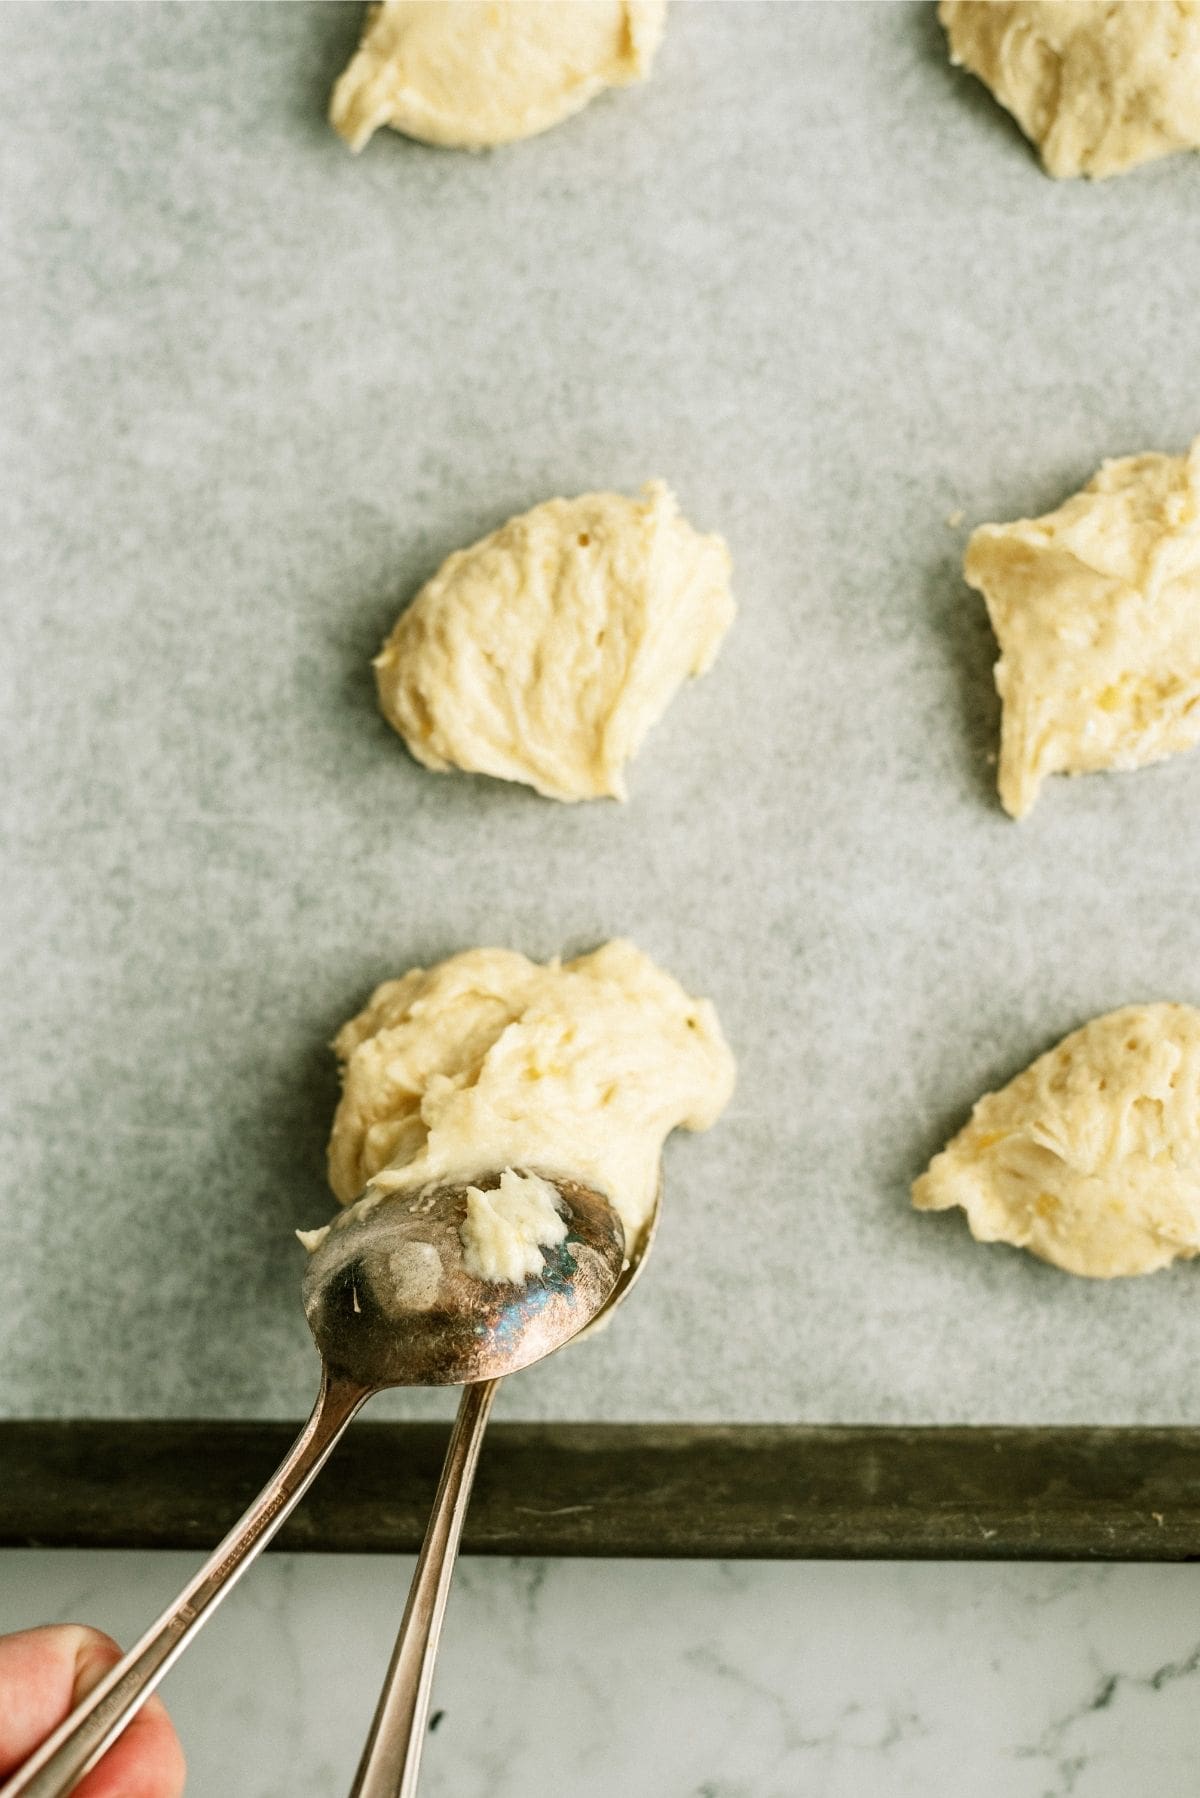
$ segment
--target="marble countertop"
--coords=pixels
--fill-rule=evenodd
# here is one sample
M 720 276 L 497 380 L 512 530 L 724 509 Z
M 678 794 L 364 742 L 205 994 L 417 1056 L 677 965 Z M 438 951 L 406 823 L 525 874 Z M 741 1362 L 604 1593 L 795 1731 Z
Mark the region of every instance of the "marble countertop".
M 554 1792 L 570 1798 L 875 1798 L 1131 1798 L 1194 1798 L 1200 1761 L 1200 1567 L 566 1562 L 464 1560 L 451 1599 L 422 1784 L 423 1798 L 520 1798 Z M 190 1756 L 189 1798 L 326 1798 L 347 1789 L 400 1612 L 411 1563 L 390 1558 L 267 1556 L 202 1634 L 162 1689 Z M 0 1556 L 0 1629 L 58 1618 L 91 1621 L 129 1641 L 193 1570 L 189 1556 L 11 1552 Z

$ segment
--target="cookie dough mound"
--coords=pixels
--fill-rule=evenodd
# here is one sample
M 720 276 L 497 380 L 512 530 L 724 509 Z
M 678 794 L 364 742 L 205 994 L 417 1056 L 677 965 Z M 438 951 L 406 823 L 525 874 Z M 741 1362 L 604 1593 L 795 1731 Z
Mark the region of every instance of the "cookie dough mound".
M 497 1167 L 572 1177 L 607 1195 L 622 1218 L 631 1254 L 654 1209 L 662 1144 L 672 1129 L 705 1130 L 716 1121 L 732 1093 L 735 1066 L 710 1002 L 694 999 L 629 942 L 618 940 L 573 961 L 538 965 L 517 952 L 482 948 L 459 953 L 429 970 L 416 969 L 379 987 L 364 1010 L 342 1028 L 335 1042 L 344 1084 L 329 1146 L 330 1182 L 341 1204 L 354 1202 L 367 1184 L 380 1191 L 472 1180 Z
M 654 481 L 635 499 L 604 492 L 547 501 L 448 559 L 403 614 L 374 664 L 382 710 L 419 762 L 438 771 L 453 767 L 529 784 L 546 797 L 573 801 L 602 796 L 627 797 L 623 771 L 685 677 L 706 672 L 733 617 L 728 550 L 720 536 L 701 536 L 682 518 L 667 487 Z
M 1148 1273 L 1200 1253 L 1200 1011 L 1180 1004 L 1159 1003 L 1125 1008 L 1097 1018 L 1066 1038 L 1000 1091 L 980 1099 L 969 1122 L 913 1186 L 913 1204 L 920 1210 L 942 1210 L 961 1205 L 976 1240 L 1008 1242 L 1076 1275 L 1104 1278 Z
M 1052 773 L 1139 769 L 1200 742 L 1200 443 L 1199 438 L 1185 457 L 1148 454 L 1107 462 L 1082 491 L 1046 517 L 980 526 L 969 540 L 964 566 L 966 581 L 983 594 L 1002 653 L 995 674 L 1003 705 L 999 790 L 1006 811 L 1019 819 L 1032 808 L 1044 779 Z
M 484 1281 L 518 1283 L 541 1273 L 545 1260 L 543 1251 L 564 1241 L 569 1230 L 560 1208 L 557 1187 L 540 1176 L 504 1169 L 498 1187 L 485 1192 L 475 1187 L 466 1188 L 466 1217 L 460 1231 L 465 1271 Z
M 646 79 L 664 29 L 666 0 L 412 0 L 385 0 L 370 9 L 360 47 L 334 88 L 330 121 L 356 152 L 382 124 L 429 143 L 477 150 L 540 133 L 581 109 L 603 89 Z
M 941 0 L 939 15 L 949 37 L 952 61 L 978 75 L 1039 147 L 1046 170 L 1054 177 L 1109 176 L 1173 151 L 1200 147 L 1200 0 L 956 0 Z

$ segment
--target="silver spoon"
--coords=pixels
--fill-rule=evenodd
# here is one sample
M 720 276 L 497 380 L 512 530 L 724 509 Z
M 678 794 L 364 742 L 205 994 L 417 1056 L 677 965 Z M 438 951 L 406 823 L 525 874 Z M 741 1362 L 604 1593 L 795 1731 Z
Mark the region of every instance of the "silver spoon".
M 456 1557 L 482 1440 L 500 1375 L 464 1389 L 429 1522 L 395 1644 L 349 1798 L 415 1798 L 439 1641 Z M 609 1297 L 575 1339 L 603 1326 L 637 1280 L 657 1229 L 661 1204 L 661 1180 L 650 1216 L 641 1229 Z
M 459 1231 L 467 1209 L 462 1185 L 395 1195 L 372 1191 L 332 1224 L 307 1266 L 303 1287 L 306 1317 L 322 1356 L 322 1380 L 314 1411 L 277 1472 L 178 1598 L 0 1791 L 0 1798 L 63 1798 L 96 1762 L 144 1703 L 187 1643 L 293 1509 L 366 1399 L 389 1386 L 469 1383 L 448 1457 L 448 1471 L 456 1453 L 464 1500 L 496 1379 L 539 1360 L 576 1334 L 602 1309 L 622 1273 L 624 1235 L 620 1219 L 607 1200 L 586 1186 L 545 1175 L 557 1190 L 569 1232 L 562 1243 L 545 1251 L 542 1272 L 519 1284 L 483 1283 L 465 1272 Z M 499 1184 L 498 1172 L 472 1182 L 484 1190 Z M 461 1455 L 473 1424 L 475 1448 L 467 1463 Z

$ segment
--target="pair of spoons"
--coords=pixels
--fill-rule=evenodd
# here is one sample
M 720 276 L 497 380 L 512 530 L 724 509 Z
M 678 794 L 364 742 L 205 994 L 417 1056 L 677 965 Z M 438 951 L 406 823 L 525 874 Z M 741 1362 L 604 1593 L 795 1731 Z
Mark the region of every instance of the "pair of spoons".
M 569 1179 L 545 1176 L 555 1188 L 567 1235 L 545 1251 L 543 1269 L 519 1284 L 482 1281 L 465 1271 L 460 1230 L 468 1209 L 464 1185 L 387 1195 L 369 1187 L 362 1201 L 334 1221 L 310 1257 L 303 1281 L 304 1312 L 322 1358 L 321 1386 L 312 1414 L 278 1470 L 174 1603 L 0 1790 L 0 1798 L 64 1798 L 120 1734 L 215 1607 L 292 1511 L 365 1401 L 393 1386 L 464 1385 L 464 1389 L 400 1631 L 349 1798 L 414 1798 L 442 1620 L 482 1439 L 499 1379 L 547 1356 L 623 1300 L 640 1270 L 657 1224 L 658 1208 L 627 1253 L 622 1222 L 607 1198 Z M 485 1192 L 500 1186 L 500 1171 L 471 1182 Z

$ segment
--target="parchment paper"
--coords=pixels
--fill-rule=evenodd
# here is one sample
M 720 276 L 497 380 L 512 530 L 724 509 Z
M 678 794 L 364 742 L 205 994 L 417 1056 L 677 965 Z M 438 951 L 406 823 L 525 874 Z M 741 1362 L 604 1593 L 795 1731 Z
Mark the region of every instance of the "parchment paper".
M 0 9 L 2 505 L 9 853 L 3 895 L 5 1123 L 0 1284 L 2 1407 L 9 1413 L 274 1415 L 305 1410 L 316 1387 L 291 1231 L 328 1214 L 322 1152 L 337 1088 L 327 1039 L 378 979 L 480 941 L 546 956 L 626 933 L 717 1005 L 741 1062 L 738 1098 L 711 1136 L 673 1141 L 656 1263 L 610 1334 L 512 1382 L 504 1415 L 618 1419 L 1195 1422 L 1200 1267 L 1109 1286 L 1080 1282 L 908 1209 L 907 1185 L 981 1094 L 1090 1015 L 1139 998 L 1200 999 L 1200 756 L 1132 776 L 1054 782 L 1024 827 L 1006 820 L 994 796 L 993 639 L 958 571 L 968 528 L 1058 504 L 1106 455 L 1183 447 L 1200 426 L 1200 159 L 1181 156 L 1104 185 L 1054 184 L 979 84 L 949 68 L 932 6 L 676 4 L 654 79 L 528 144 L 473 158 L 382 135 L 355 161 L 323 121 L 327 91 L 357 37 L 357 6 L 51 6 Z M 667 478 L 695 523 L 730 539 L 741 615 L 712 674 L 681 696 L 633 769 L 631 803 L 558 807 L 516 787 L 419 770 L 377 715 L 368 661 L 401 605 L 447 552 L 546 495 Z M 395 1395 L 393 1415 L 441 1414 L 448 1396 Z

